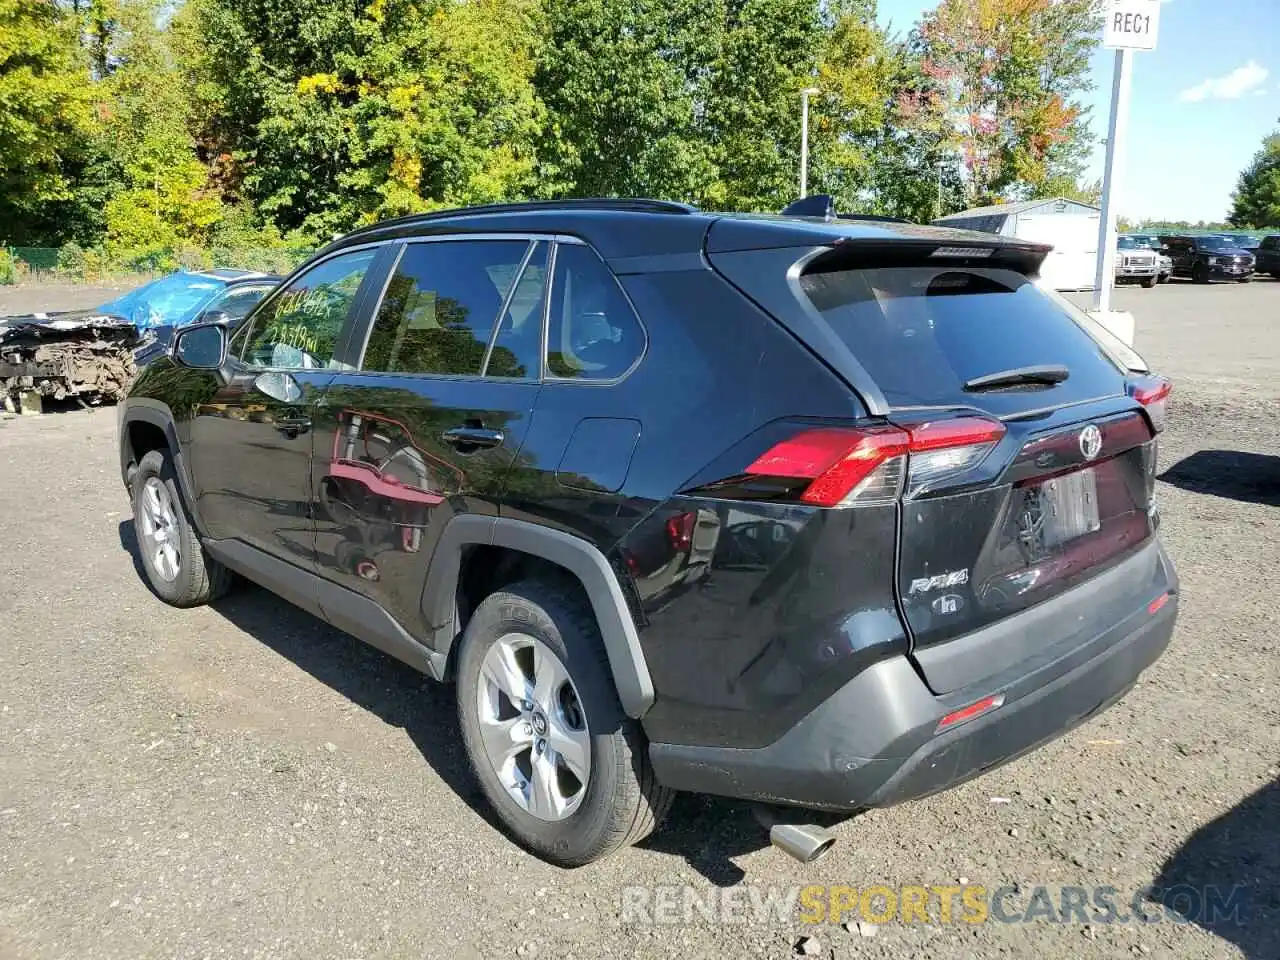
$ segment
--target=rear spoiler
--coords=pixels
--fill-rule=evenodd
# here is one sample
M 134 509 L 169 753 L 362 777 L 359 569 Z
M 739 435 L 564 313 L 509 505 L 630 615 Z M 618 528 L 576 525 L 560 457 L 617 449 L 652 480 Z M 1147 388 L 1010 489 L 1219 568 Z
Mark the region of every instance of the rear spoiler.
M 837 239 L 830 247 L 808 258 L 803 267 L 803 273 L 824 273 L 838 270 L 901 266 L 922 266 L 926 265 L 1009 269 L 1029 277 L 1036 276 L 1045 257 L 1053 248 L 1049 245 L 1005 240 L 994 236 L 988 239 L 969 233 L 958 236 L 895 238 L 888 243 L 879 238 L 850 237 Z

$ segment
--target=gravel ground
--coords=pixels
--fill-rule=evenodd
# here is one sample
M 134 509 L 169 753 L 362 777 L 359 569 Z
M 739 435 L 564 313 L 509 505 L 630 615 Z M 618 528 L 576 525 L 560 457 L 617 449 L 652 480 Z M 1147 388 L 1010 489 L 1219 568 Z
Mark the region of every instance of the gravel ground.
M 525 855 L 496 830 L 467 772 L 447 691 L 254 587 L 242 589 L 216 607 L 179 612 L 155 601 L 135 571 L 130 510 L 117 475 L 114 414 L 106 409 L 0 421 L 0 532 L 11 583 L 0 602 L 0 958 L 282 957 L 787 957 L 800 941 L 818 957 L 1279 957 L 1280 953 L 1280 678 L 1276 595 L 1280 592 L 1280 335 L 1280 283 L 1262 280 L 1246 287 L 1172 286 L 1119 292 L 1118 304 L 1137 315 L 1139 350 L 1178 381 L 1162 449 L 1163 534 L 1183 578 L 1182 614 L 1171 649 L 1118 706 L 1043 750 L 933 799 L 857 817 L 834 827 L 841 841 L 826 859 L 805 868 L 766 848 L 741 805 L 698 797 L 680 797 L 665 828 L 643 846 L 578 871 L 561 871 Z M 700 898 L 742 884 L 782 894 L 799 884 L 1020 886 L 1008 903 L 1025 909 L 1036 885 L 1114 886 L 1123 912 L 1134 893 L 1152 884 L 1246 888 L 1240 923 L 890 923 L 868 935 L 836 925 L 805 926 L 792 910 L 781 922 L 652 924 L 621 921 L 623 887 L 690 885 Z M 3 290 L 0 312 L 30 309 Z M 25 289 L 26 303 L 63 294 Z

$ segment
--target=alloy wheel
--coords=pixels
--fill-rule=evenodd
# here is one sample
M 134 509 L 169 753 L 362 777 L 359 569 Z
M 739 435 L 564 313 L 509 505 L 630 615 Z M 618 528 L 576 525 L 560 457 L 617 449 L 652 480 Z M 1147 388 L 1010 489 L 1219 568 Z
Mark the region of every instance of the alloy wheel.
M 140 510 L 138 518 L 142 536 L 142 546 L 151 560 L 151 566 L 157 575 L 167 582 L 172 582 L 177 578 L 181 564 L 178 523 L 176 509 L 168 490 L 158 477 L 149 477 L 145 482 L 140 499 Z
M 527 634 L 509 633 L 496 640 L 484 654 L 477 683 L 477 702 L 480 739 L 485 753 L 505 790 L 521 809 L 539 819 L 552 822 L 570 817 L 579 807 L 585 795 L 590 775 L 591 742 L 584 712 L 574 684 L 561 660 L 545 643 Z

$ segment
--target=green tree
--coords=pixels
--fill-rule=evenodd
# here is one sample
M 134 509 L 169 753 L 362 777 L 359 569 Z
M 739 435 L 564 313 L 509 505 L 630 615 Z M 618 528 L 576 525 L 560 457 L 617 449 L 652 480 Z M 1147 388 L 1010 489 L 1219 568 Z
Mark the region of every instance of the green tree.
M 653 196 L 690 201 L 701 199 L 714 175 L 710 146 L 702 139 L 697 124 L 697 112 L 706 99 L 702 91 L 718 42 L 714 2 L 690 0 L 545 0 L 547 38 L 535 74 L 536 91 L 549 110 L 551 120 L 542 133 L 540 147 L 544 173 L 550 182 L 545 192 L 579 196 Z
M 800 138 L 800 89 L 815 83 L 818 57 L 826 28 L 818 0 L 728 0 L 720 8 L 710 7 L 717 15 L 707 34 L 720 37 L 704 83 L 698 130 L 708 145 L 717 176 L 702 192 L 701 201 L 712 208 L 776 211 L 797 197 Z
M 820 48 L 815 85 L 820 92 L 815 99 L 811 121 L 811 158 L 810 181 L 816 192 L 832 194 L 840 211 L 881 212 L 866 208 L 879 206 L 876 186 L 882 175 L 883 148 L 894 100 L 894 85 L 901 67 L 902 51 L 876 22 L 875 0 L 845 0 L 828 8 L 830 19 Z
M 372 219 L 440 206 L 521 197 L 535 186 L 536 146 L 546 115 L 531 83 L 541 36 L 539 8 L 535 0 L 370 0 L 301 0 L 192 0 L 182 15 L 187 67 L 199 106 L 201 137 L 210 153 L 226 160 L 228 190 L 243 196 L 285 232 L 297 229 L 320 240 Z
M 71 200 L 78 173 L 83 166 L 91 125 L 90 101 L 85 67 L 79 56 L 76 40 L 77 21 L 50 0 L 0 0 L 0 227 L 3 231 L 0 241 L 24 243 L 40 242 L 49 228 L 49 205 Z
M 191 95 L 181 76 L 166 32 L 156 26 L 160 11 L 157 0 L 120 0 L 114 11 L 115 26 L 107 56 L 110 73 L 96 87 L 102 103 L 103 133 L 109 155 L 119 170 L 120 188 L 105 204 L 107 242 L 110 246 L 128 249 L 151 248 L 172 250 L 185 244 L 205 244 L 222 213 L 218 192 L 210 185 L 209 168 L 199 158 L 191 129 L 194 115 Z
M 1264 138 L 1262 147 L 1255 155 L 1249 166 L 1241 173 L 1235 190 L 1232 196 L 1232 207 L 1228 217 L 1230 225 L 1237 228 L 1280 228 L 1280 130 Z

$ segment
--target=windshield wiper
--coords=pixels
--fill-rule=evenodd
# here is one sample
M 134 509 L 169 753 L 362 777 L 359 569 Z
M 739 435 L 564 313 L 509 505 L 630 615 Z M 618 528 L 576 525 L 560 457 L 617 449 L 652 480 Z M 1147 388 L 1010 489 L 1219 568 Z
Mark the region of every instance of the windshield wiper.
M 1032 365 L 997 372 L 973 378 L 963 383 L 963 389 L 968 392 L 979 392 L 1026 385 L 1038 385 L 1051 386 L 1062 382 L 1069 378 L 1070 374 L 1066 366 L 1058 364 Z

